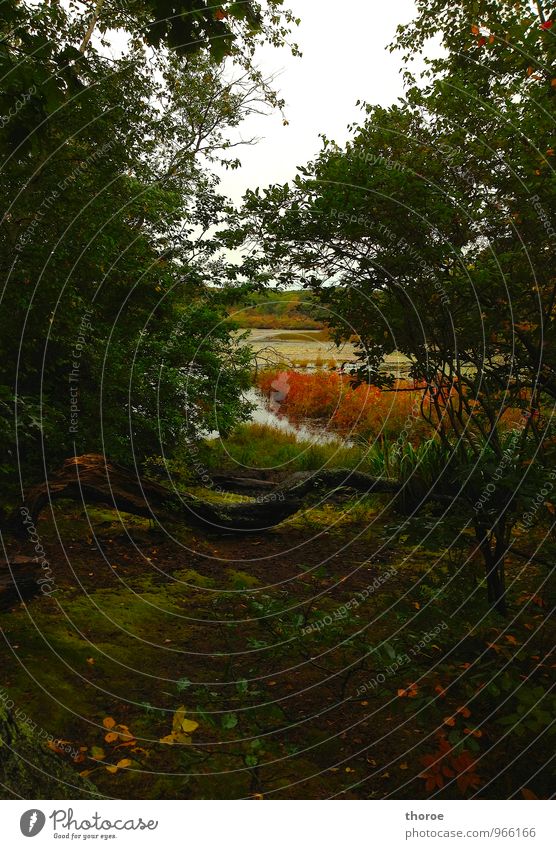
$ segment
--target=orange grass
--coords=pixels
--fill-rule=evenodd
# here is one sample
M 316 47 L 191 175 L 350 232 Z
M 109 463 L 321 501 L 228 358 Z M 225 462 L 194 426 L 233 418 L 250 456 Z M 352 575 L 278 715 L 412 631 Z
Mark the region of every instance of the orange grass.
M 275 409 L 297 425 L 307 419 L 317 420 L 329 429 L 345 435 L 358 435 L 368 439 L 379 436 L 396 437 L 403 431 L 408 431 L 408 440 L 418 441 L 430 435 L 430 428 L 420 417 L 419 412 L 422 390 L 401 391 L 410 387 L 400 381 L 396 387 L 399 391 L 387 392 L 366 384 L 354 387 L 349 377 L 336 372 L 323 370 L 307 373 L 290 370 L 273 370 L 260 373 L 257 378 L 257 384 L 262 393 L 272 400 Z

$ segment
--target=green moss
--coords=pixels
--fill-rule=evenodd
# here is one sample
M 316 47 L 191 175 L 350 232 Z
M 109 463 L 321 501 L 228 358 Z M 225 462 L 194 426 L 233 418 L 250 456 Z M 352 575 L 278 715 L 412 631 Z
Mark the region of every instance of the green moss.
M 226 573 L 233 585 L 237 589 L 248 589 L 260 586 L 259 580 L 245 572 L 238 570 L 228 569 Z

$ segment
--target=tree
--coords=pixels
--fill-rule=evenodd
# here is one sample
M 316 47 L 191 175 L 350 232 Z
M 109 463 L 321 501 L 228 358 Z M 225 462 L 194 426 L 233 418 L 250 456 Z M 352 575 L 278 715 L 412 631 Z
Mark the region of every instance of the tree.
M 80 5 L 7 3 L 2 3 L 0 67 L 4 118 L 0 127 L 0 185 L 5 199 L 0 234 L 3 287 L 0 321 L 0 434 L 5 462 L 1 472 L 11 474 L 17 461 L 23 480 L 34 479 L 73 451 L 100 450 L 129 462 L 131 448 L 139 464 L 146 455 L 170 452 L 177 442 L 220 426 L 224 431 L 247 414 L 240 394 L 247 381 L 247 360 L 230 331 L 214 285 L 227 283 L 231 273 L 217 258 L 221 245 L 212 233 L 226 206 L 209 165 L 217 160 L 231 168 L 239 165 L 229 131 L 248 113 L 279 102 L 264 79 L 251 67 L 251 52 L 260 40 L 283 41 L 291 15 L 279 11 L 280 4 L 223 4 L 217 10 L 201 1 L 173 5 L 97 2 L 93 15 L 84 21 Z M 117 59 L 110 55 L 107 32 L 118 28 L 124 44 Z M 215 61 L 230 53 L 234 66 L 215 65 Z M 187 44 L 174 44 L 187 35 Z
M 243 221 L 234 233 L 237 240 L 251 239 L 250 269 L 261 276 L 270 269 L 284 284 L 299 280 L 317 292 L 329 310 L 330 322 L 339 340 L 358 334 L 360 363 L 359 378 L 382 384 L 393 382 L 380 368 L 386 354 L 401 350 L 412 362 L 410 376 L 423 389 L 421 411 L 435 429 L 447 452 L 443 480 L 459 485 L 485 561 L 489 598 L 499 611 L 505 611 L 504 562 L 513 523 L 551 463 L 546 447 L 556 376 L 554 242 L 549 210 L 554 208 L 554 182 L 551 171 L 554 86 L 548 70 L 553 48 L 551 28 L 542 12 L 532 16 L 529 4 L 459 3 L 450 5 L 422 0 L 417 21 L 399 32 L 398 44 L 412 54 L 440 30 L 448 55 L 428 63 L 424 78 L 418 82 L 408 73 L 406 98 L 388 110 L 363 104 L 365 119 L 343 149 L 324 137 L 322 152 L 289 184 L 247 194 Z M 517 411 L 523 414 L 507 437 L 504 422 Z M 523 62 L 535 48 L 539 71 Z M 487 48 L 491 59 L 481 61 Z

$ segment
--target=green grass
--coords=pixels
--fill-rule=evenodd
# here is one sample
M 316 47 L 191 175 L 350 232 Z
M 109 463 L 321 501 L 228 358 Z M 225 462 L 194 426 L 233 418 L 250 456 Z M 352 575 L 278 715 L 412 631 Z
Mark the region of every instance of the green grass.
M 356 468 L 370 473 L 372 464 L 368 448 L 343 446 L 340 441 L 318 445 L 308 441 L 298 440 L 295 435 L 286 433 L 266 425 L 254 424 L 245 424 L 238 427 L 234 433 L 226 440 L 213 440 L 205 444 L 204 459 L 209 469 L 219 469 L 236 470 L 241 467 L 250 469 L 254 472 L 265 469 L 279 469 L 293 472 L 319 469 L 323 467 L 338 468 Z

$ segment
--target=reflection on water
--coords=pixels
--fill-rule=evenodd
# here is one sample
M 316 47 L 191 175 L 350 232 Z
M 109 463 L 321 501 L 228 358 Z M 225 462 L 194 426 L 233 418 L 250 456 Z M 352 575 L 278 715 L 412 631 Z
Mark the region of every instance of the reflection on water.
M 297 426 L 293 424 L 284 416 L 274 410 L 275 404 L 263 396 L 254 388 L 245 393 L 245 398 L 255 406 L 250 419 L 253 423 L 265 425 L 295 436 L 299 441 L 306 441 L 316 444 L 324 444 L 338 442 L 349 445 L 349 441 L 327 431 L 325 427 L 302 425 Z

